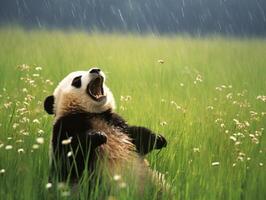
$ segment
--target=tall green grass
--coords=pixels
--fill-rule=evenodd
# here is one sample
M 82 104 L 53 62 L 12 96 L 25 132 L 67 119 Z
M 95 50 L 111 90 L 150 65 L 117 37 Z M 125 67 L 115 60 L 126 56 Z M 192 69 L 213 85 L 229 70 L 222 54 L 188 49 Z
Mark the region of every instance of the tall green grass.
M 266 138 L 265 134 L 266 122 L 266 41 L 262 39 L 248 39 L 224 38 L 217 36 L 205 38 L 193 38 L 185 36 L 160 37 L 152 35 L 129 35 L 54 31 L 28 31 L 18 28 L 1 27 L 0 32 L 0 143 L 0 199 L 52 199 L 50 191 L 46 189 L 48 178 L 48 166 L 49 144 L 53 119 L 42 110 L 42 103 L 45 97 L 51 94 L 58 81 L 71 71 L 88 69 L 93 66 L 99 66 L 107 75 L 107 83 L 113 92 L 117 103 L 117 112 L 132 124 L 145 126 L 165 136 L 168 141 L 168 146 L 160 152 L 155 151 L 147 156 L 152 168 L 164 173 L 170 186 L 173 199 L 266 199 Z M 112 194 L 108 199 L 136 199 L 134 184 L 126 183 L 127 187 L 120 189 Z M 92 195 L 95 199 L 106 190 L 99 186 Z M 155 195 L 147 188 L 143 198 L 154 199 Z M 55 190 L 58 198 L 75 198 L 72 196 L 66 196 L 59 190 Z M 37 137 L 45 138 L 43 144 L 36 142 Z M 87 190 L 84 190 L 80 198 L 85 199 Z M 29 69 L 23 64 L 29 65 Z M 122 98 L 128 96 L 132 98 Z

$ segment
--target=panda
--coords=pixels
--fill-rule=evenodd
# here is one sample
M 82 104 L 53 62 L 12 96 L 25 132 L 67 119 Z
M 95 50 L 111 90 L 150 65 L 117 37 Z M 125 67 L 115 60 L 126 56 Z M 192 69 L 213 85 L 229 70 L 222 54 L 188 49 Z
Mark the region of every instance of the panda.
M 150 170 L 143 156 L 155 149 L 161 149 L 167 146 L 167 140 L 161 135 L 157 135 L 147 128 L 138 126 L 131 126 L 120 116 L 114 112 L 115 107 L 115 103 L 113 95 L 111 91 L 105 84 L 105 74 L 98 68 L 93 68 L 88 71 L 80 71 L 72 72 L 63 79 L 54 90 L 53 94 L 45 98 L 44 105 L 45 111 L 49 114 L 54 115 L 53 131 L 51 140 L 50 171 L 50 181 L 55 180 L 63 182 L 77 183 L 80 179 L 85 170 L 92 175 L 96 167 L 96 163 L 104 163 L 104 167 L 107 168 L 112 175 L 123 171 L 123 166 L 130 163 L 138 168 L 135 176 L 148 174 Z

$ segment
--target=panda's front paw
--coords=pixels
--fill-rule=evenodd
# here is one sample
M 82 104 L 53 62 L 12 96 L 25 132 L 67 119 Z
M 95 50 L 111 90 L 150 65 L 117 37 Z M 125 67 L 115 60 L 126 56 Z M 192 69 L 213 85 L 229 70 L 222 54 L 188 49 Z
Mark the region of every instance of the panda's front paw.
M 93 146 L 97 146 L 96 147 L 106 143 L 107 141 L 107 137 L 105 133 L 98 131 L 94 131 L 89 133 L 89 137 L 91 141 L 91 143 Z
M 161 134 L 157 135 L 156 140 L 156 149 L 160 149 L 167 146 L 167 142 L 165 138 L 161 135 L 159 135 Z

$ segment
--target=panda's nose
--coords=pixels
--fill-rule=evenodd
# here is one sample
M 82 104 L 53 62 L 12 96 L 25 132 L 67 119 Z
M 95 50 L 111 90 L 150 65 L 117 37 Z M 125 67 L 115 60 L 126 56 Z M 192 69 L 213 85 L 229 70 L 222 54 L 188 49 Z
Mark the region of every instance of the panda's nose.
M 94 73 L 99 74 L 101 70 L 98 68 L 94 68 L 90 70 L 90 73 Z

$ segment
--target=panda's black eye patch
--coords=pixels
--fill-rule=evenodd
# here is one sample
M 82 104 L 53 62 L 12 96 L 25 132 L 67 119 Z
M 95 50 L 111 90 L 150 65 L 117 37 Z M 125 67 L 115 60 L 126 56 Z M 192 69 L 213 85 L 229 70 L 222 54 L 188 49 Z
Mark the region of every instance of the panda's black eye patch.
M 71 85 L 77 88 L 80 88 L 81 86 L 81 77 L 83 76 L 77 76 L 79 77 L 75 77 L 73 80 Z

